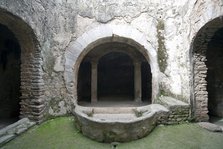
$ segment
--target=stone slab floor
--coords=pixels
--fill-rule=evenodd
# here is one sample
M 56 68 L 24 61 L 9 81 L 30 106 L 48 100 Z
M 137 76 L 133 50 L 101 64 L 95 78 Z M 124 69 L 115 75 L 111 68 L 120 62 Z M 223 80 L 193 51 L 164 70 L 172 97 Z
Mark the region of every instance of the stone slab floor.
M 74 119 L 71 117 L 62 117 L 50 120 L 38 126 L 35 126 L 25 133 L 3 146 L 2 149 L 110 149 L 115 147 L 110 144 L 103 143 L 99 143 L 91 140 L 85 137 L 74 127 L 75 123 Z M 117 145 L 116 149 L 180 149 L 223 149 L 223 133 L 218 133 L 210 132 L 206 130 L 201 128 L 197 124 L 193 124 L 186 124 L 167 126 L 159 126 L 153 130 L 153 132 L 148 136 L 144 138 L 139 140 L 126 143 L 121 143 Z

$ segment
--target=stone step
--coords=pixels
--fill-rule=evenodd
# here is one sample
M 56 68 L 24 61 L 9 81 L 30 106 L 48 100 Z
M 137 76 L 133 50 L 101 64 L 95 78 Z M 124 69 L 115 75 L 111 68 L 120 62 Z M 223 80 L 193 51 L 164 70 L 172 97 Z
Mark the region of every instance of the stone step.
M 129 121 L 136 118 L 136 116 L 133 112 L 132 114 L 95 114 L 94 113 L 93 118 L 103 121 L 101 122 L 109 122 L 107 121 L 114 122 L 118 122 L 123 121 L 121 122 L 128 121 Z
M 84 107 L 78 106 L 77 108 L 82 110 L 84 114 L 85 113 L 102 114 L 134 114 L 136 111 L 141 112 L 139 111 L 144 112 L 153 110 L 155 111 L 159 110 L 163 111 L 167 111 L 167 110 L 164 106 L 157 104 L 153 104 L 151 105 L 144 106 L 138 107 Z

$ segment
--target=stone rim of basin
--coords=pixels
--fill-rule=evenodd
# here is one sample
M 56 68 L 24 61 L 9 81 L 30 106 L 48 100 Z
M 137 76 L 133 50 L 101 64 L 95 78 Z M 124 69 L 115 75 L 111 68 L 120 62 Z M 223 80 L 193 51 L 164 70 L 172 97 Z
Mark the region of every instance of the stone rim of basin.
M 161 117 L 169 112 L 168 109 L 158 104 L 150 104 L 152 105 L 142 107 L 132 108 L 120 108 L 120 111 L 125 110 L 131 114 L 123 113 L 119 113 L 116 111 L 108 113 L 99 113 L 104 111 L 108 107 L 99 109 L 95 108 L 83 107 L 80 106 L 75 108 L 74 113 L 76 120 L 78 125 L 76 125 L 78 129 L 82 132 L 82 134 L 94 140 L 101 142 L 126 142 L 142 138 L 146 136 L 156 127 L 157 123 Z M 138 111 L 141 115 L 136 116 Z M 103 117 L 101 120 L 101 115 Z
M 109 123 L 113 122 L 112 123 L 118 122 L 119 123 L 130 123 L 134 122 L 141 121 L 150 117 L 151 117 L 157 113 L 162 112 L 168 112 L 168 109 L 159 104 L 153 104 L 149 105 L 140 107 L 113 107 L 107 108 L 109 107 L 104 108 L 100 107 L 89 107 L 77 106 L 74 111 L 74 115 L 78 115 L 82 117 L 90 120 L 96 122 Z

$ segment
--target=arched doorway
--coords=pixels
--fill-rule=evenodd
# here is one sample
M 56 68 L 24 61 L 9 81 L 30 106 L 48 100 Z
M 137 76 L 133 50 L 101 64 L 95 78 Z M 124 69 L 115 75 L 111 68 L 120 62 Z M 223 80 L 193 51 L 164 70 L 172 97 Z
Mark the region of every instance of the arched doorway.
M 159 70 L 157 58 L 157 53 L 153 46 L 148 41 L 142 33 L 136 29 L 128 25 L 99 25 L 99 26 L 88 31 L 83 34 L 75 40 L 76 41 L 71 42 L 69 46 L 65 52 L 65 65 L 64 78 L 67 89 L 73 100 L 74 105 L 78 106 L 79 101 L 84 100 L 80 98 L 86 95 L 80 95 L 80 90 L 82 90 L 80 87 L 80 77 L 87 78 L 83 76 L 80 76 L 81 68 L 81 64 L 83 67 L 83 63 L 87 64 L 90 69 L 91 75 L 88 72 L 88 77 L 96 76 L 97 71 L 95 71 L 97 67 L 95 61 L 90 61 L 91 57 L 89 57 L 90 53 L 100 46 L 110 43 L 119 43 L 124 46 L 128 45 L 134 48 L 133 52 L 128 52 L 125 50 L 127 54 L 133 54 L 133 57 L 129 55 L 133 59 L 135 52 L 139 53 L 143 56 L 141 60 L 143 60 L 147 63 L 145 66 L 143 61 L 140 65 L 135 63 L 139 69 L 143 67 L 148 70 L 136 71 L 141 73 L 145 72 L 149 74 L 145 76 L 150 76 L 151 78 L 145 80 L 149 80 L 151 85 L 151 90 L 148 95 L 142 93 L 141 97 L 146 99 L 141 101 L 149 101 L 145 98 L 151 96 L 151 100 L 148 102 L 155 103 L 158 98 L 159 88 Z M 88 97 L 91 95 L 92 89 L 93 87 L 89 88 L 89 84 L 94 85 L 98 82 L 96 81 L 92 83 L 92 79 L 90 77 L 91 82 L 87 81 L 88 82 L 88 91 L 91 91 L 87 93 Z M 145 84 L 141 82 L 142 84 L 137 86 L 146 85 Z M 146 67 L 140 66 L 142 64 Z M 137 76 L 143 76 L 142 74 L 140 75 Z M 119 50 L 115 52 L 120 52 Z M 94 57 L 94 53 L 92 56 Z M 144 90 L 148 91 L 147 89 Z
M 21 52 L 19 43 L 14 34 L 5 26 L 0 24 L 0 124 L 1 122 L 0 127 L 8 124 L 18 120 L 19 119 L 20 111 L 20 105 L 19 105 L 21 93 L 20 92 L 20 65 L 21 61 L 20 58 Z
M 223 62 L 223 49 L 222 51 L 223 43 L 223 35 L 222 37 L 223 29 L 223 23 L 221 18 L 216 18 L 203 26 L 197 34 L 193 44 L 192 56 L 193 72 L 193 95 L 194 99 L 193 104 L 193 108 L 194 116 L 197 121 L 205 121 L 209 119 L 209 117 L 215 116 L 219 117 L 223 117 L 223 98 L 222 94 L 223 90 L 222 85 L 223 78 L 221 73 L 223 72 L 222 66 Z
M 0 84 L 4 84 L 4 93 L 0 94 L 1 98 L 8 98 L 1 101 L 13 101 L 12 105 L 13 111 L 4 110 L 3 115 L 7 118 L 15 117 L 15 119 L 22 118 L 26 117 L 33 121 L 40 122 L 44 119 L 45 112 L 46 106 L 44 98 L 44 81 L 42 77 L 43 73 L 42 67 L 43 61 L 41 57 L 40 45 L 34 32 L 30 26 L 23 20 L 17 16 L 3 9 L 0 9 L 1 39 L 0 38 L 1 50 L 0 48 L 1 56 L 1 62 L 0 67 L 2 78 L 0 78 L 4 80 L 4 83 L 0 82 Z M 5 109 L 9 109 L 6 104 L 3 104 L 1 110 Z M 0 123 L 5 123 L 2 119 Z M 8 74 L 6 77 L 6 73 Z
M 152 87 L 152 76 L 149 64 L 142 54 L 134 47 L 124 43 L 114 42 L 108 42 L 95 47 L 89 51 L 81 62 L 78 74 L 78 82 L 77 86 L 78 96 L 78 103 L 81 105 L 89 105 L 110 106 L 114 105 L 125 106 L 143 105 L 151 103 Z M 85 103 L 88 102 L 88 104 Z

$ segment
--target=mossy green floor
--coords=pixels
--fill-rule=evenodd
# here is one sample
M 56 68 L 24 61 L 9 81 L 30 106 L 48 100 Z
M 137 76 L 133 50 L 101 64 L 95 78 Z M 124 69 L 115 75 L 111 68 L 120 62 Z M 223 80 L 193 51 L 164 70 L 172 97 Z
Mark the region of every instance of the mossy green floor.
M 110 144 L 103 143 L 99 143 L 91 140 L 83 136 L 74 126 L 74 119 L 70 117 L 61 117 L 51 120 L 47 121 L 39 126 L 35 126 L 28 131 L 22 135 L 13 140 L 1 148 L 6 149 L 110 149 L 112 148 Z M 223 149 L 223 133 L 216 133 L 210 132 L 201 128 L 196 124 L 181 124 L 183 125 L 165 126 L 160 126 L 153 130 L 151 134 L 145 138 L 127 143 L 122 143 L 117 146 L 117 149 Z

